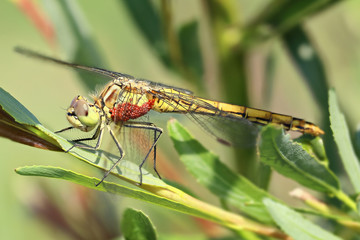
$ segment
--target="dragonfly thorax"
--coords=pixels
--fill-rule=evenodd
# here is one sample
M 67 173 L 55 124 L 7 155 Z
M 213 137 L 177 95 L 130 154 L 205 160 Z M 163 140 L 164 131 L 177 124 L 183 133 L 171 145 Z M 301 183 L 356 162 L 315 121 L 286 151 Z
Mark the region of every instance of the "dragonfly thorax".
M 73 127 L 81 130 L 86 132 L 90 131 L 96 127 L 99 122 L 100 116 L 97 108 L 92 104 L 88 102 L 85 98 L 81 96 L 76 96 L 72 101 L 70 106 L 67 111 L 67 118 L 69 122 Z

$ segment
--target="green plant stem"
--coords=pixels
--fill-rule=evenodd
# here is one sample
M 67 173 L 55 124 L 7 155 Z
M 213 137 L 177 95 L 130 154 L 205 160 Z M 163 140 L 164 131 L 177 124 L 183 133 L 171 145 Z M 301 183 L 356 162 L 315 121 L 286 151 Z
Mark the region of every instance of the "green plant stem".
M 350 208 L 355 211 L 357 211 L 357 207 L 355 202 L 346 194 L 343 191 L 339 190 L 334 190 L 332 193 L 340 200 Z
M 282 232 L 278 228 L 271 227 L 257 223 L 239 215 L 237 215 L 194 198 L 187 194 L 177 189 L 170 186 L 166 188 L 154 188 L 151 186 L 147 186 L 143 185 L 142 188 L 155 194 L 175 201 L 181 203 L 190 207 L 198 210 L 209 216 L 211 220 L 219 224 L 227 227 L 236 231 L 242 231 L 244 230 L 253 232 L 262 235 L 276 238 L 281 239 L 291 239 L 290 237 Z
M 194 198 L 180 190 L 166 184 L 159 185 L 143 184 L 139 187 L 147 191 L 139 189 L 126 187 L 118 184 L 105 181 L 97 186 L 93 183 L 98 183 L 99 179 L 87 176 L 57 167 L 45 166 L 29 166 L 15 169 L 18 174 L 29 176 L 38 176 L 56 178 L 73 182 L 92 189 L 125 196 L 155 204 L 177 211 L 194 216 L 209 220 L 228 228 L 238 232 L 247 231 L 253 232 L 262 235 L 282 239 L 289 239 L 289 236 L 282 232 L 277 228 L 260 224 L 241 216 L 227 211 Z M 133 185 L 139 186 L 134 181 Z
M 360 222 L 354 221 L 348 214 L 338 210 L 337 208 L 330 206 L 327 204 L 321 201 L 314 196 L 307 192 L 299 188 L 300 189 L 296 189 L 290 193 L 290 195 L 302 201 L 307 205 L 316 210 L 318 211 L 314 212 L 310 212 L 308 213 L 313 214 L 332 219 L 340 224 L 353 229 L 359 232 L 360 232 Z M 297 211 L 303 211 L 303 209 L 301 209 Z

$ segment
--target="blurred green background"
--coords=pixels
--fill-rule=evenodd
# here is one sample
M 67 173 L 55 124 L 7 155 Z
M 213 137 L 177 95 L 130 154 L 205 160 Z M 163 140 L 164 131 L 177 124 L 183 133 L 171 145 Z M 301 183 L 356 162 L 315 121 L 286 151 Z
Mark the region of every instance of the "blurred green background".
M 150 216 L 160 234 L 180 233 L 185 235 L 202 234 L 208 225 L 193 218 L 139 202 L 98 193 L 94 191 L 82 189 L 71 184 L 49 179 L 23 177 L 15 174 L 14 169 L 19 166 L 39 164 L 65 167 L 82 173 L 95 174 L 90 168 L 64 153 L 45 151 L 16 143 L 0 137 L 1 180 L 0 195 L 0 239 L 67 239 L 71 237 L 80 240 L 81 232 L 91 229 L 100 233 L 99 240 L 104 236 L 113 237 L 119 233 L 118 222 L 123 209 L 131 206 L 143 209 Z M 110 70 L 126 73 L 139 77 L 192 90 L 198 95 L 218 100 L 226 101 L 228 97 L 224 92 L 226 80 L 216 78 L 216 59 L 209 40 L 205 18 L 201 1 L 182 0 L 184 1 L 171 1 L 171 10 L 174 27 L 195 20 L 199 21 L 201 47 L 205 58 L 205 71 L 203 88 L 195 81 L 190 81 L 174 71 L 169 71 L 155 54 L 154 48 L 145 40 L 122 1 L 77 1 L 78 7 L 88 25 L 82 27 L 83 32 L 91 34 L 91 39 L 96 43 L 104 65 Z M 72 70 L 24 57 L 12 51 L 15 46 L 23 46 L 45 54 L 71 61 L 71 51 L 63 52 L 62 48 L 72 49 L 71 41 L 62 40 L 60 45 L 57 39 L 51 48 L 49 43 L 14 1 L 1 1 L 0 42 L 0 62 L 1 86 L 27 107 L 46 127 L 54 131 L 68 126 L 65 116 L 65 110 L 73 97 L 78 94 L 87 95 L 89 91 L 78 81 L 77 76 Z M 335 87 L 342 108 L 351 129 L 355 133 L 360 115 L 358 109 L 360 82 L 360 30 L 359 1 L 339 1 L 339 3 L 304 19 L 303 25 L 316 47 L 325 67 L 329 87 Z M 321 124 L 321 110 L 301 76 L 295 68 L 285 49 L 282 41 L 275 36 L 270 40 L 254 46 L 247 54 L 245 65 L 248 74 L 246 91 L 249 98 L 247 104 L 252 107 L 265 109 L 302 118 Z M 245 24 L 253 20 L 254 16 L 263 11 L 270 1 L 235 1 L 238 22 Z M 197 127 L 186 119 L 180 117 L 204 144 L 220 155 L 224 161 L 233 154 L 229 150 L 213 142 L 208 142 L 206 134 L 196 131 Z M 284 180 L 276 175 L 270 183 L 270 192 L 288 202 L 287 190 L 297 184 L 277 188 Z M 273 60 L 273 81 L 270 85 L 263 82 L 267 77 L 263 67 L 270 52 Z M 173 150 L 165 151 L 169 138 L 165 133 L 158 147 L 164 151 L 164 156 L 173 156 L 166 164 L 178 164 Z M 210 195 L 200 188 L 190 179 L 186 179 L 181 182 L 206 199 Z M 36 5 L 45 12 L 52 7 L 53 0 L 43 4 L 39 1 Z M 154 122 L 163 127 L 169 116 L 154 117 Z M 211 225 L 208 235 L 221 235 L 224 231 Z M 66 220 L 62 219 L 61 214 L 54 210 L 59 208 L 67 211 Z M 67 37 L 65 29 L 62 33 L 56 32 L 63 38 Z M 154 1 L 155 6 L 160 7 L 160 2 Z M 233 160 L 229 160 L 227 164 L 234 164 Z

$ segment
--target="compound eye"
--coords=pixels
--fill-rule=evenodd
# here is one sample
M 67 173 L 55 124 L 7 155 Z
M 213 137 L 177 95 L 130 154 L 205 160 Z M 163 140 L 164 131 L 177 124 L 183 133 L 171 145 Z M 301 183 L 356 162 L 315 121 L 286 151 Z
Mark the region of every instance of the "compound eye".
M 80 96 L 78 96 L 73 99 L 69 108 L 68 107 L 67 118 L 68 120 L 74 127 L 86 132 L 90 131 L 98 124 L 100 119 L 100 115 L 95 106 L 91 104 L 84 98 Z
M 86 101 L 82 99 L 78 99 L 74 104 L 73 106 L 74 110 L 76 116 L 80 117 L 84 117 L 88 116 L 89 107 L 87 102 Z
M 80 99 L 80 95 L 79 95 L 75 97 L 74 97 L 72 101 L 71 102 L 70 107 L 74 107 L 75 103 Z

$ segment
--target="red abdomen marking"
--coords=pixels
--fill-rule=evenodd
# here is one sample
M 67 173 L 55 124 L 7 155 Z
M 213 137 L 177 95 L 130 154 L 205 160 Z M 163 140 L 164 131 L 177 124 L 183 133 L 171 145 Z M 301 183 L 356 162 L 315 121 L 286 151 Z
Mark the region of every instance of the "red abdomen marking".
M 156 99 L 152 99 L 145 103 L 140 106 L 127 102 L 125 103 L 119 104 L 111 109 L 109 111 L 114 122 L 125 121 L 127 121 L 131 119 L 136 119 L 144 115 L 151 110 L 154 104 L 155 100 Z

